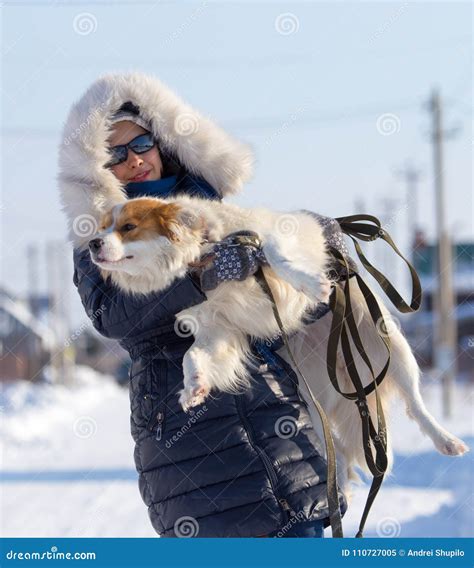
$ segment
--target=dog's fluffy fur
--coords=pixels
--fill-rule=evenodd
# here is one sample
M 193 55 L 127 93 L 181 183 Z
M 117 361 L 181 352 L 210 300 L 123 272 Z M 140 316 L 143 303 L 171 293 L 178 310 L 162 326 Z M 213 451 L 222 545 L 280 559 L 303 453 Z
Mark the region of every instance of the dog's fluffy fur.
M 171 199 L 138 198 L 117 206 L 104 218 L 102 230 L 96 237 L 99 248 L 91 256 L 100 267 L 104 277 L 109 277 L 124 290 L 135 293 L 145 293 L 165 289 L 175 278 L 184 276 L 190 263 L 199 259 L 211 246 L 202 242 L 205 236 L 211 241 L 219 241 L 232 232 L 245 229 L 254 231 L 260 235 L 264 252 L 269 264 L 264 271 L 274 295 L 287 332 L 301 331 L 291 338 L 291 348 L 309 382 L 312 393 L 321 402 L 334 428 L 339 451 L 343 455 L 352 476 L 352 465 L 365 469 L 359 414 L 354 403 L 345 399 L 333 389 L 326 371 L 326 353 L 331 315 L 305 328 L 301 321 L 304 313 L 329 297 L 331 284 L 325 274 L 329 260 L 321 226 L 310 213 L 298 212 L 280 214 L 264 209 L 245 209 L 229 204 L 182 196 Z M 207 293 L 207 301 L 178 313 L 177 320 L 192 330 L 195 340 L 183 359 L 184 388 L 179 394 L 184 410 L 203 402 L 212 390 L 234 392 L 247 386 L 246 363 L 250 356 L 248 336 L 267 339 L 278 336 L 279 332 L 270 301 L 254 277 L 241 282 L 226 281 Z M 441 453 L 452 456 L 464 453 L 467 449 L 464 443 L 442 428 L 425 408 L 419 389 L 419 368 L 407 342 L 397 326 L 389 325 L 384 328 L 391 339 L 391 362 L 387 376 L 378 391 L 385 408 L 395 391 L 404 399 L 408 412 Z M 355 282 L 351 282 L 353 302 L 360 335 L 377 373 L 383 368 L 387 354 L 376 333 L 361 292 Z M 344 391 L 352 391 L 342 355 L 339 354 L 339 370 Z M 282 217 L 293 228 L 290 233 L 282 232 L 280 226 Z M 385 319 L 390 321 L 390 314 L 378 297 Z M 368 400 L 375 417 L 375 397 L 371 395 Z M 355 358 L 363 377 L 364 364 Z M 123 226 L 136 227 L 130 231 L 120 232 Z M 363 380 L 367 384 L 371 378 L 368 374 Z M 281 354 L 290 362 L 283 349 Z
M 324 275 L 328 260 L 321 225 L 307 212 L 292 212 L 290 233 L 287 226 L 291 218 L 264 209 L 246 210 L 231 204 L 183 196 L 166 200 L 143 198 L 130 200 L 124 205 L 117 205 L 102 221 L 102 230 L 93 241 L 92 258 L 117 285 L 129 292 L 144 294 L 165 289 L 177 278 L 185 275 L 190 263 L 197 261 L 210 245 L 203 246 L 203 239 L 217 243 L 230 233 L 247 228 L 256 231 L 261 238 L 263 249 L 270 266 L 264 269 L 274 294 L 285 328 L 291 332 L 297 329 L 306 310 L 329 298 L 330 284 Z M 177 321 L 193 330 L 195 342 L 184 358 L 184 387 L 179 401 L 185 409 L 202 402 L 212 389 L 237 392 L 239 388 L 247 386 L 248 378 L 245 365 L 250 355 L 247 335 L 267 340 L 278 335 L 279 330 L 273 314 L 271 302 L 253 277 L 241 282 L 230 281 L 222 283 L 216 290 L 207 292 L 207 301 L 177 314 Z M 286 233 L 281 230 L 282 219 L 286 226 Z M 125 233 L 121 227 L 135 227 Z

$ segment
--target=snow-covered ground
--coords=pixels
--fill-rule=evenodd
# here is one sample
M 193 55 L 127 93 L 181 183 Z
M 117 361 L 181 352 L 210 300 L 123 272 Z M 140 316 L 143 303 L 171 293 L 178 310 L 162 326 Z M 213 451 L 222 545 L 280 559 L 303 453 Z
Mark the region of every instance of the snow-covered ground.
M 156 537 L 149 522 L 146 509 L 139 494 L 133 459 L 133 445 L 130 434 L 128 391 L 116 385 L 111 377 L 100 375 L 84 367 L 76 367 L 76 387 L 32 386 L 22 382 L 4 385 L 2 397 L 0 433 L 2 441 L 1 490 L 1 519 L 0 536 L 35 537 Z M 365 536 L 437 537 L 474 536 L 473 521 L 474 508 L 472 452 L 461 458 L 449 458 L 436 453 L 431 443 L 405 415 L 402 407 L 393 413 L 391 434 L 394 441 L 395 464 L 392 476 L 386 480 L 370 514 Z M 454 397 L 456 416 L 451 420 L 442 420 L 439 385 L 424 386 L 423 393 L 428 407 L 444 426 L 472 446 L 474 442 L 472 413 L 473 387 L 458 384 Z M 355 490 L 353 501 L 344 519 L 345 535 L 354 537 L 366 497 L 368 485 Z

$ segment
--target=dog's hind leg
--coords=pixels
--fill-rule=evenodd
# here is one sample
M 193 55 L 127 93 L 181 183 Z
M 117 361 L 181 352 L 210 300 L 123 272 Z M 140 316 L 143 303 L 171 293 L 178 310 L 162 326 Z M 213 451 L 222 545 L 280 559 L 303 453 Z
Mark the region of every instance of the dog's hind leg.
M 402 333 L 397 329 L 390 333 L 392 357 L 388 373 L 399 393 L 405 402 L 407 415 L 417 422 L 422 432 L 430 437 L 438 451 L 443 454 L 451 456 L 457 456 L 462 455 L 469 450 L 468 446 L 461 440 L 443 428 L 428 411 L 422 398 L 419 387 L 420 370 L 408 343 Z
M 469 449 L 465 443 L 443 428 L 428 411 L 425 405 L 420 392 L 420 370 L 413 353 L 399 326 L 379 296 L 374 293 L 375 297 L 383 315 L 385 325 L 376 324 L 379 332 L 387 334 L 390 340 L 390 362 L 386 377 L 381 386 L 388 389 L 387 394 L 392 390 L 396 391 L 405 402 L 407 415 L 417 423 L 421 431 L 431 439 L 439 452 L 446 455 L 454 456 L 463 454 Z M 381 339 L 377 336 L 361 291 L 355 282 L 351 287 L 352 306 L 361 306 L 362 311 L 359 315 L 358 329 L 363 345 L 376 373 L 379 373 L 386 360 L 387 353 L 382 347 Z M 359 355 L 355 352 L 355 359 L 358 369 L 364 368 Z M 364 377 L 370 379 L 365 371 Z

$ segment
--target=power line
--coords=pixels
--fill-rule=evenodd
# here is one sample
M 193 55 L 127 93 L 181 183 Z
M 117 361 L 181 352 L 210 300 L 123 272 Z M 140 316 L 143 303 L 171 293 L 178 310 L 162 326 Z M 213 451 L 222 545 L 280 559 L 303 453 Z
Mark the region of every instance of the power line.
M 146 63 L 148 67 L 167 68 L 190 68 L 195 69 L 225 67 L 230 67 L 234 68 L 236 65 L 249 66 L 291 65 L 291 66 L 303 64 L 314 64 L 319 61 L 316 55 L 306 54 L 300 54 L 277 53 L 270 55 L 266 55 L 252 54 L 247 56 L 237 55 L 232 55 L 221 58 L 205 58 L 201 57 L 193 59 L 188 57 L 180 59 L 159 59 L 147 58 Z M 120 67 L 125 68 L 136 64 L 136 60 L 127 62 L 123 57 L 119 57 L 107 56 L 102 59 L 85 56 L 71 56 L 68 54 L 67 59 L 63 64 L 59 63 L 54 65 L 54 69 L 65 69 L 90 67 L 92 64 L 98 66 L 108 65 L 110 67 Z M 15 68 L 19 65 L 31 67 L 32 63 L 31 54 L 22 58 L 15 56 Z
M 215 121 L 224 128 L 252 130 L 262 130 L 275 128 L 290 127 L 309 128 L 316 125 L 344 120 L 354 120 L 374 117 L 388 112 L 392 113 L 412 111 L 420 109 L 420 102 L 413 102 L 402 104 L 387 104 L 376 107 L 363 107 L 349 111 L 342 111 L 316 116 L 307 116 L 303 108 L 296 109 L 293 113 L 286 116 L 259 117 L 249 117 L 226 120 L 221 120 L 211 117 Z M 2 135 L 9 136 L 27 135 L 39 138 L 57 137 L 61 135 L 59 130 L 21 127 L 1 128 Z

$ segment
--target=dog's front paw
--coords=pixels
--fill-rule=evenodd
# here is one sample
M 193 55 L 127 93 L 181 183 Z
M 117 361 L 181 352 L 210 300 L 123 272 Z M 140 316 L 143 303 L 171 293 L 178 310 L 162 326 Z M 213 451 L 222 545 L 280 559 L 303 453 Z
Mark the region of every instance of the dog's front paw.
M 329 298 L 331 294 L 332 290 L 332 284 L 330 280 L 324 276 L 320 276 L 314 277 L 314 276 L 299 287 L 299 291 L 318 303 L 329 303 Z
M 441 443 L 437 444 L 437 448 L 442 454 L 450 456 L 461 456 L 469 451 L 469 447 L 460 439 L 453 436 L 449 436 Z
M 319 296 L 320 302 L 329 303 L 329 299 L 332 291 L 332 283 L 329 279 L 325 277 L 321 277 L 320 280 L 320 294 Z
M 179 391 L 179 402 L 184 411 L 186 412 L 193 407 L 202 404 L 206 399 L 210 391 L 210 387 L 200 376 L 192 377 L 192 381 L 188 384 L 185 383 L 185 388 Z

